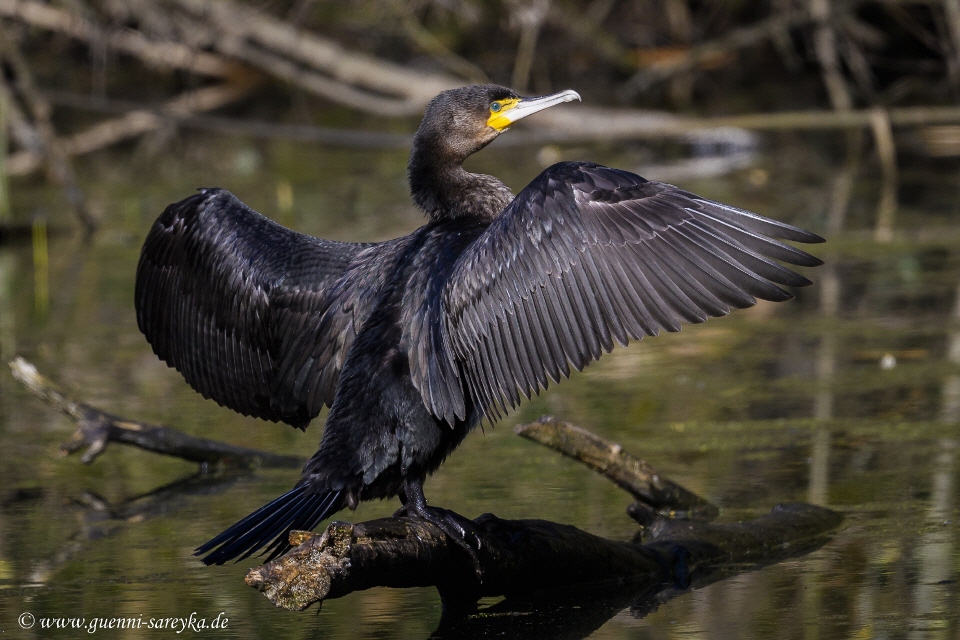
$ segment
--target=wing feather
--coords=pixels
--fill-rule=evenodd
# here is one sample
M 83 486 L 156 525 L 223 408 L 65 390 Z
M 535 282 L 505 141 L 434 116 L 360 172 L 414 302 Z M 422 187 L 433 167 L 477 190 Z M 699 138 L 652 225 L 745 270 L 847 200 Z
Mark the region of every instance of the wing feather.
M 682 323 L 695 323 L 755 304 L 757 299 L 783 301 L 793 296 L 780 286 L 799 287 L 811 282 L 775 261 L 807 267 L 821 264 L 817 258 L 782 241 L 819 242 L 823 239 L 802 229 L 696 196 L 670 185 L 648 181 L 631 173 L 586 163 L 562 163 L 545 170 L 459 257 L 443 290 L 445 329 L 474 403 L 487 418 L 496 419 L 525 397 L 570 374 L 570 366 L 579 370 L 615 346 L 662 330 L 679 331 Z
M 182 373 L 187 382 L 203 395 L 244 414 L 303 427 L 332 399 L 344 354 L 372 305 L 363 295 L 394 251 L 390 243 L 364 245 L 321 240 L 287 230 L 248 208 L 226 190 L 207 189 L 167 208 L 151 229 L 144 244 L 138 268 L 135 294 L 138 324 L 159 357 Z M 346 300 L 355 308 L 348 315 L 339 307 Z

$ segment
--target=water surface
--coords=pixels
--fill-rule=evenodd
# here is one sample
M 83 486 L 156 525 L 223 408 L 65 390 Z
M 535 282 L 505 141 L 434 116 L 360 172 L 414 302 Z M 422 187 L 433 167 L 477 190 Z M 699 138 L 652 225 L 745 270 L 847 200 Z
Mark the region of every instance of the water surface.
M 620 349 L 514 412 L 495 429 L 471 436 L 424 488 L 430 501 L 472 517 L 488 511 L 505 518 L 546 518 L 615 539 L 630 539 L 636 527 L 624 512 L 630 497 L 584 468 L 512 434 L 512 425 L 549 413 L 592 429 L 654 464 L 670 477 L 722 506 L 724 522 L 756 517 L 780 502 L 807 501 L 830 506 L 846 515 L 845 527 L 820 551 L 679 596 L 642 618 L 622 611 L 594 633 L 597 638 L 902 638 L 960 638 L 957 473 L 960 409 L 960 187 L 956 166 L 902 157 L 899 206 L 878 215 L 882 191 L 869 150 L 851 153 L 831 137 L 772 136 L 750 162 L 728 175 L 679 181 L 689 190 L 803 226 L 831 239 L 815 250 L 828 264 L 807 274 L 816 282 L 787 304 L 767 304 Z M 154 356 L 137 329 L 131 295 L 140 243 L 161 208 L 199 186 L 224 186 L 277 221 L 301 231 L 334 239 L 380 240 L 408 232 L 423 222 L 405 194 L 405 152 L 331 149 L 208 137 L 199 144 L 183 141 L 155 156 L 133 148 L 89 159 L 81 167 L 83 185 L 106 224 L 88 244 L 79 240 L 57 191 L 37 182 L 14 183 L 14 208 L 19 219 L 45 218 L 50 229 L 48 268 L 37 261 L 30 241 L 0 245 L 0 353 L 5 361 L 21 354 L 80 398 L 113 413 L 251 447 L 309 456 L 319 441 L 322 419 L 305 433 L 242 417 L 201 398 Z M 269 471 L 193 484 L 187 490 L 148 495 L 197 471 L 189 464 L 114 445 L 91 466 L 58 455 L 58 445 L 72 435 L 73 424 L 22 390 L 4 368 L 0 373 L 0 627 L 5 637 L 75 637 L 77 633 L 21 629 L 17 619 L 24 611 L 40 617 L 227 617 L 227 628 L 207 631 L 208 637 L 426 638 L 436 629 L 442 611 L 435 590 L 370 590 L 300 613 L 278 610 L 242 580 L 251 563 L 205 568 L 190 555 L 195 546 L 293 485 L 297 471 Z M 537 159 L 589 159 L 632 170 L 652 162 L 649 150 L 627 146 L 489 149 L 472 160 L 471 169 L 499 174 L 518 190 L 541 169 Z M 350 519 L 361 520 L 388 515 L 397 503 L 365 503 Z M 159 632 L 99 630 L 98 637 L 167 637 Z

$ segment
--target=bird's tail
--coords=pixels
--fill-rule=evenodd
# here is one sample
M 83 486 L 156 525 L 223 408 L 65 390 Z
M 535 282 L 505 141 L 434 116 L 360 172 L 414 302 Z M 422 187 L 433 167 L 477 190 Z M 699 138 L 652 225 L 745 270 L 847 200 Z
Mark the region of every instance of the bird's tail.
M 202 562 L 207 565 L 215 564 L 220 565 L 234 558 L 239 562 L 269 544 L 267 562 L 289 550 L 288 535 L 290 530 L 311 530 L 327 517 L 346 506 L 341 498 L 341 491 L 314 493 L 304 486 L 299 486 L 253 512 L 195 550 L 194 555 L 209 554 L 202 558 Z

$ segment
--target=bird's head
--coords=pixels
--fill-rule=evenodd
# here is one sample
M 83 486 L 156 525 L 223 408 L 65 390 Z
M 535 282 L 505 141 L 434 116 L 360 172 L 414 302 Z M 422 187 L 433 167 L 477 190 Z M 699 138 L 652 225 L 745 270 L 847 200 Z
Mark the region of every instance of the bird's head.
M 580 100 L 579 94 L 571 90 L 540 97 L 522 97 L 512 90 L 502 86 L 489 84 L 469 86 L 442 92 L 428 104 L 416 138 L 419 144 L 431 147 L 430 151 L 447 157 L 451 161 L 459 163 L 488 144 L 518 120 L 549 107 L 574 100 Z

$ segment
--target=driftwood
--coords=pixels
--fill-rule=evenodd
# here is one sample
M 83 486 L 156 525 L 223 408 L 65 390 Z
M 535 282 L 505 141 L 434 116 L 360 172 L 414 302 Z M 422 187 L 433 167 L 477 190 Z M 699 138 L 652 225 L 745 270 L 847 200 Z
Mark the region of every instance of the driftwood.
M 626 582 L 643 592 L 652 587 L 685 589 L 693 584 L 705 584 L 749 568 L 764 566 L 818 548 L 843 519 L 828 509 L 804 504 L 780 505 L 769 514 L 748 523 L 718 524 L 662 519 L 646 544 L 608 540 L 567 525 L 539 520 L 502 520 L 489 513 L 474 519 L 482 541 L 477 555 L 483 574 L 480 580 L 467 553 L 432 524 L 413 518 L 386 518 L 355 524 L 334 521 L 322 534 L 291 532 L 290 542 L 300 545 L 281 557 L 247 573 L 246 581 L 279 607 L 295 610 L 375 586 L 398 587 L 436 586 L 445 602 L 461 605 L 489 595 L 528 600 Z
M 279 467 L 302 467 L 303 460 L 295 456 L 285 456 L 192 436 L 172 428 L 125 419 L 109 414 L 69 396 L 51 381 L 39 374 L 34 365 L 21 358 L 17 358 L 9 364 L 14 377 L 36 395 L 77 422 L 77 430 L 72 440 L 62 445 L 61 450 L 68 454 L 87 448 L 80 459 L 88 465 L 102 454 L 111 441 L 133 446 L 155 453 L 177 457 L 204 465 Z
M 713 518 L 720 512 L 714 505 L 664 477 L 645 462 L 623 451 L 621 447 L 571 424 L 546 417 L 535 423 L 518 426 L 516 432 L 587 464 L 638 499 L 627 511 L 644 526 L 631 543 L 604 539 L 567 525 L 538 520 L 502 520 L 488 513 L 474 520 L 480 541 L 477 557 L 481 578 L 468 554 L 434 525 L 415 518 L 388 518 L 355 524 L 332 522 L 322 534 L 291 532 L 290 541 L 296 549 L 247 573 L 246 581 L 279 607 L 295 610 L 372 587 L 436 587 L 448 608 L 461 610 L 482 597 L 503 596 L 512 601 L 555 599 L 562 594 L 609 589 L 610 585 L 629 585 L 613 592 L 599 606 L 604 611 L 612 600 L 622 608 L 637 598 L 711 582 L 817 549 L 843 519 L 830 509 L 804 504 L 781 505 L 765 516 L 747 523 L 717 524 L 681 519 L 686 517 Z
M 646 462 L 623 450 L 621 446 L 566 422 L 559 421 L 550 416 L 545 416 L 536 422 L 517 426 L 514 431 L 519 435 L 555 450 L 583 463 L 632 495 L 637 501 L 628 508 L 628 514 L 642 525 L 651 524 L 657 517 L 684 518 L 707 521 L 718 517 L 720 509 L 699 496 L 663 476 Z

